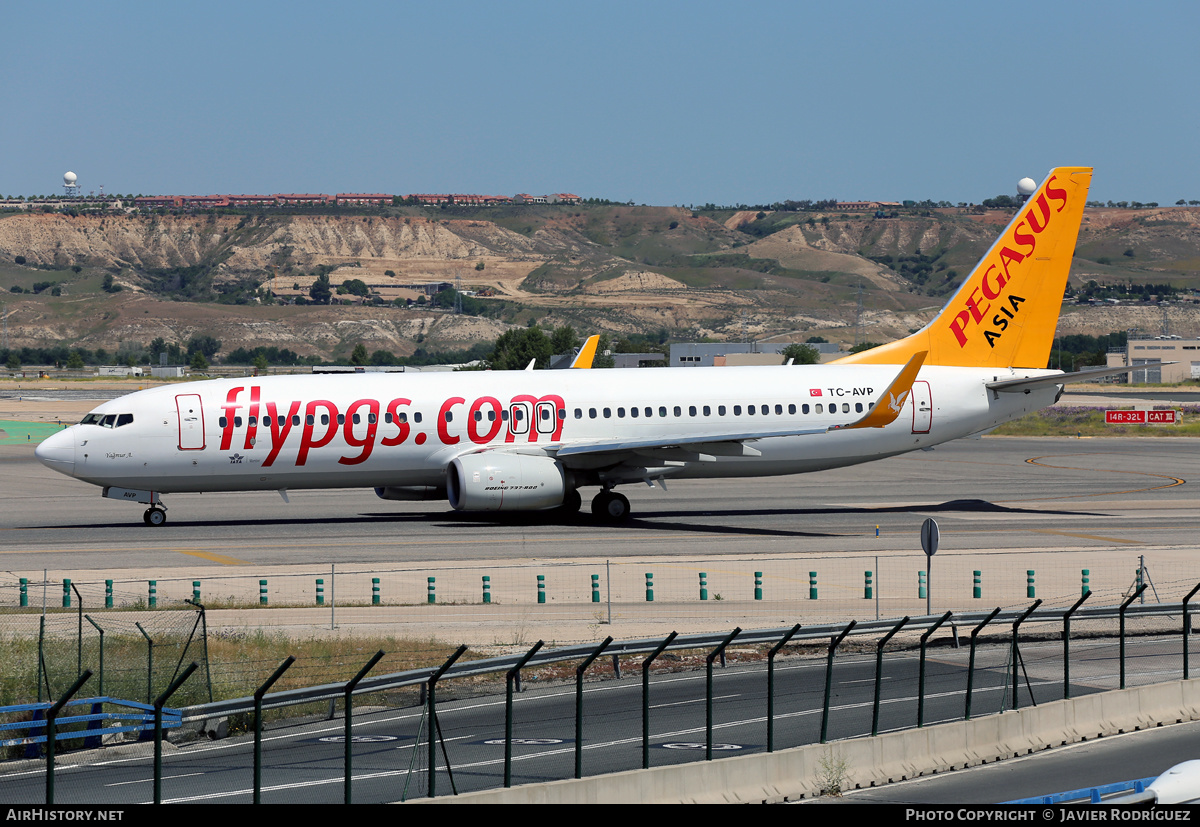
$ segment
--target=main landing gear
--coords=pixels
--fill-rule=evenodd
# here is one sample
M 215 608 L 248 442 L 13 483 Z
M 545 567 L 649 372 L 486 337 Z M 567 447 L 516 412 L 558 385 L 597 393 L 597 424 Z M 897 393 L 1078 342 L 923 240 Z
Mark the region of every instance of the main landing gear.
M 615 523 L 624 522 L 630 515 L 630 504 L 628 499 L 624 496 L 611 490 L 603 490 L 592 500 L 591 509 L 593 514 L 605 521 Z
M 166 509 L 158 505 L 155 505 L 145 511 L 143 517 L 144 523 L 148 526 L 162 526 L 166 521 Z

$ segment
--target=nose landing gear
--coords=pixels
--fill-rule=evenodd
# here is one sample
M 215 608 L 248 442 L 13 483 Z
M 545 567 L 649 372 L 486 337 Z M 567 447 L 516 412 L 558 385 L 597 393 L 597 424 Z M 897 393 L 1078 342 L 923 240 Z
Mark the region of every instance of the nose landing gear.
M 148 526 L 162 526 L 166 521 L 166 509 L 156 504 L 145 511 L 143 517 L 144 523 Z

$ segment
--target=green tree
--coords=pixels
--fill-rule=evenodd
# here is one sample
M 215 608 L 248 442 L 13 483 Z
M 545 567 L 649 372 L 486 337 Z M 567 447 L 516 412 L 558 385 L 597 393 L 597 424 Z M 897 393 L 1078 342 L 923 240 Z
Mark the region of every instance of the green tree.
M 365 366 L 368 362 L 368 354 L 364 344 L 360 342 L 355 347 L 352 352 L 350 359 L 351 364 L 357 366 Z
M 346 279 L 340 287 L 344 288 L 345 292 L 355 296 L 365 297 L 369 295 L 369 290 L 365 282 L 360 279 Z
M 268 361 L 263 353 L 258 353 L 253 360 L 253 366 L 257 372 L 264 372 L 268 367 Z
M 782 353 L 785 363 L 790 357 L 793 361 L 792 364 L 797 365 L 819 364 L 820 354 L 818 350 L 810 345 L 806 344 L 798 344 L 794 343 L 789 345 L 783 349 Z
M 66 363 L 66 369 L 71 370 L 80 370 L 84 369 L 84 363 L 80 354 L 77 350 L 72 350 Z
M 550 341 L 552 350 L 554 354 L 561 354 L 572 353 L 579 347 L 581 343 L 574 329 L 569 324 L 555 329 L 551 335 Z
M 332 291 L 328 274 L 323 273 L 313 282 L 309 292 L 312 301 L 317 304 L 328 304 L 332 297 Z
M 11 371 L 16 371 L 21 369 L 22 364 L 18 354 L 14 351 L 10 351 L 6 364 L 6 368 Z
M 195 372 L 202 373 L 207 372 L 209 365 L 202 352 L 198 350 L 194 354 L 190 364 L 190 369 Z
M 871 342 L 863 342 L 852 347 L 850 351 L 852 353 L 857 353 L 877 347 L 878 347 L 883 343 Z
M 554 352 L 549 339 L 538 326 L 524 329 L 514 329 L 507 331 L 498 338 L 492 353 L 487 361 L 492 370 L 523 370 L 531 360 L 536 359 L 538 368 L 547 367 Z

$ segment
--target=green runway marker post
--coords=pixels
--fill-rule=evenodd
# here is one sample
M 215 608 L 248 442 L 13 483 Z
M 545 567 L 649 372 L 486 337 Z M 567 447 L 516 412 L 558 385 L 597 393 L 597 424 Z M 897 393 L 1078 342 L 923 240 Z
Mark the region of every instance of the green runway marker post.
M 809 571 L 809 600 L 818 600 L 817 575 L 817 571 Z
M 1081 596 L 1090 593 L 1090 569 L 1083 569 L 1081 572 L 1081 582 L 1082 592 Z
M 545 589 L 545 575 L 537 575 L 537 604 L 545 604 L 546 600 Z
M 381 605 L 380 588 L 380 578 L 376 577 L 372 577 L 372 605 Z
M 315 582 L 315 594 L 316 606 L 324 605 L 324 582 L 323 578 L 317 578 Z
M 646 583 L 645 588 L 645 598 L 647 602 L 654 602 L 653 579 L 653 573 L 647 571 L 645 574 Z
M 490 576 L 484 575 L 482 578 L 482 602 L 485 604 L 491 604 L 491 591 Z
M 982 595 L 981 582 L 981 570 L 974 570 L 973 575 L 973 598 L 980 599 Z
M 924 600 L 927 596 L 927 592 L 926 571 L 920 570 L 918 573 L 918 597 Z
M 150 580 L 148 583 L 148 604 L 149 608 L 156 608 L 157 604 L 157 595 L 156 580 Z
M 600 603 L 599 579 L 599 575 L 595 574 L 591 574 L 591 582 L 592 596 L 591 601 L 594 603 Z
M 62 608 L 70 608 L 71 604 L 70 592 L 71 580 L 67 578 L 62 581 L 63 594 L 62 601 Z
M 436 578 L 430 575 L 427 579 L 427 604 L 436 604 L 436 595 L 435 591 L 436 585 Z
M 702 601 L 708 601 L 707 576 L 707 572 L 699 572 L 699 599 Z
M 873 599 L 873 572 L 867 569 L 864 573 L 865 582 L 864 585 L 864 599 L 868 600 Z
M 105 579 L 105 608 L 113 608 L 113 580 L 109 579 Z
M 268 581 L 265 579 L 259 579 L 259 599 L 260 605 L 268 605 L 268 594 L 267 587 Z
M 1035 570 L 1027 570 L 1027 598 L 1036 598 L 1035 589 Z
M 754 600 L 763 600 L 762 579 L 762 571 L 757 571 L 754 573 L 755 578 Z
M 197 580 L 192 582 L 193 590 L 193 602 L 200 602 L 201 594 L 201 581 Z
M 19 579 L 19 603 L 20 607 L 28 607 L 28 579 L 23 577 Z

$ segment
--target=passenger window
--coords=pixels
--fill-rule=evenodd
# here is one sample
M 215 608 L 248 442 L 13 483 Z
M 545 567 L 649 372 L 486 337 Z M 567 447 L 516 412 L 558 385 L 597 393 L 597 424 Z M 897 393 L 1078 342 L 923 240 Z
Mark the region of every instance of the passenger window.
M 618 407 L 617 414 L 618 418 L 625 418 L 625 407 Z
M 796 404 L 789 404 L 788 409 L 788 414 L 792 415 L 796 414 Z
M 593 419 L 597 418 L 597 409 L 593 408 L 589 408 L 589 418 Z
M 220 429 L 225 429 L 228 425 L 228 421 L 226 417 L 223 416 L 219 418 L 218 422 Z
M 575 408 L 574 411 L 574 418 L 578 420 L 583 418 L 582 408 Z
M 406 412 L 401 412 L 397 414 L 397 419 L 399 423 L 407 423 L 408 418 Z
M 783 408 L 781 404 L 775 404 L 775 411 L 776 415 L 783 415 Z M 791 412 L 794 413 L 794 406 Z
M 859 403 L 855 403 L 855 411 L 859 413 L 863 413 L 863 405 L 860 401 Z
M 652 408 L 648 407 L 644 408 L 644 413 L 646 417 L 651 417 L 653 414 Z
M 292 415 L 292 426 L 300 426 L 300 415 Z M 308 418 L 310 425 L 312 417 L 310 415 Z
M 239 428 L 242 427 L 243 422 L 241 416 L 234 416 L 234 425 Z
M 250 427 L 257 427 L 257 416 L 250 416 L 248 419 L 248 423 Z
M 352 414 L 352 423 L 356 425 L 361 423 L 361 416 L 358 414 Z M 343 415 L 338 415 L 339 423 L 343 422 Z
M 489 409 L 487 413 L 487 418 L 489 422 L 494 422 L 496 419 L 496 411 L 493 409 Z
M 630 412 L 631 417 L 636 418 L 639 416 L 639 409 L 636 407 L 631 407 Z
M 478 422 L 482 421 L 482 411 L 476 410 L 473 414 L 474 421 Z
M 717 409 L 719 416 L 726 416 L 726 408 L 724 405 L 720 405 Z
M 339 425 L 343 425 L 345 421 L 345 419 L 344 414 L 339 413 L 337 416 L 337 422 Z
M 415 412 L 413 417 L 415 423 L 422 423 L 422 414 L 419 412 Z
M 541 408 L 539 412 L 540 419 L 547 422 L 550 418 L 550 410 L 546 408 Z
M 805 403 L 806 404 L 802 404 L 802 413 L 806 415 L 810 413 L 810 408 L 809 404 Z
M 755 413 L 755 407 L 754 405 L 750 405 L 747 407 L 747 411 L 748 415 L 754 415 Z
M 374 413 L 368 413 L 368 424 L 377 424 L 377 415 Z
M 667 417 L 667 410 L 665 406 L 660 406 L 659 411 L 659 417 Z M 675 407 L 676 415 L 678 415 L 679 409 Z
M 386 412 L 384 419 L 385 423 L 390 424 L 393 422 L 393 416 L 391 412 Z
M 849 413 L 850 411 L 850 404 L 848 403 L 842 403 L 842 412 L 845 413 Z
M 817 414 L 823 414 L 823 405 L 820 403 L 816 403 L 814 407 L 814 412 Z
M 603 418 L 611 418 L 611 409 L 606 406 L 603 410 Z
M 740 416 L 742 412 L 740 404 L 733 407 L 733 412 L 735 416 Z
M 697 416 L 697 410 L 696 406 L 689 406 L 689 415 L 693 417 Z
M 566 420 L 566 408 L 561 408 L 557 410 L 558 420 Z M 580 418 L 580 413 L 579 409 L 576 409 L 576 419 Z
M 678 418 L 682 416 L 682 410 L 680 406 L 674 406 L 673 412 L 674 416 Z
M 321 414 L 321 425 L 328 425 L 330 420 L 328 414 Z M 235 422 L 240 425 L 240 422 L 236 422 L 241 418 L 235 418 Z
M 312 426 L 315 422 L 314 415 L 308 414 L 305 419 L 306 425 Z
M 509 419 L 509 412 L 506 408 L 501 411 L 501 421 L 506 423 Z

